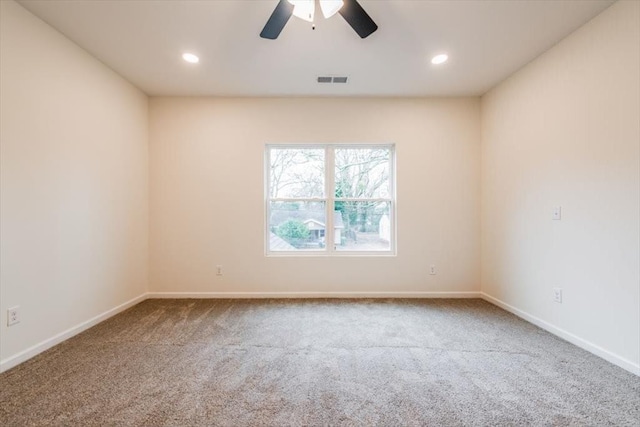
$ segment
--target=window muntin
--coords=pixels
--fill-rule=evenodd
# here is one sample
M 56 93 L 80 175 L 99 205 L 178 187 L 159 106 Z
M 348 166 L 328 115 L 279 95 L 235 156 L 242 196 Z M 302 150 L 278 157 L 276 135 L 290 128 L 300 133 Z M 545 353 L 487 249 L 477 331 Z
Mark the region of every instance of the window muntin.
M 395 253 L 395 217 L 394 176 L 395 154 L 393 145 L 354 145 L 333 144 L 329 145 L 266 145 L 266 254 L 363 255 L 390 255 Z

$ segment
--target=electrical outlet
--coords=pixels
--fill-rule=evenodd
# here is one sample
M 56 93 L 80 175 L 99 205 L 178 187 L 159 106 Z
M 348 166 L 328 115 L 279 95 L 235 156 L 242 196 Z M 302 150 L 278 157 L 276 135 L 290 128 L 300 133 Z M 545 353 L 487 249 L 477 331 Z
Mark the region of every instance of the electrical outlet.
M 9 308 L 7 311 L 7 326 L 12 326 L 20 322 L 19 310 L 19 306 L 14 306 L 16 307 Z
M 216 275 L 218 276 L 222 276 L 223 274 L 222 267 L 221 265 L 217 265 L 216 268 Z
M 552 219 L 555 220 L 561 220 L 561 213 L 562 209 L 561 206 L 557 206 L 553 208 L 552 215 Z
M 430 267 L 429 274 L 431 275 L 435 275 L 436 273 L 436 269 L 435 265 L 431 265 Z
M 562 303 L 562 289 L 560 288 L 555 288 L 553 289 L 554 293 L 554 301 L 558 303 Z

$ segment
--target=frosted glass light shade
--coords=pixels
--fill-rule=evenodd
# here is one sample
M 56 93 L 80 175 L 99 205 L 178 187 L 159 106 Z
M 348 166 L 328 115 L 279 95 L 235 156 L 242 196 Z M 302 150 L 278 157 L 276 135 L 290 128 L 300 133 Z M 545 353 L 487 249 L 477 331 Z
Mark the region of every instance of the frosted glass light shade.
M 313 22 L 314 15 L 315 9 L 315 0 L 287 0 L 294 6 L 293 15 L 301 19 L 305 20 L 309 22 Z
M 320 6 L 324 17 L 329 18 L 339 11 L 344 4 L 344 0 L 320 0 Z

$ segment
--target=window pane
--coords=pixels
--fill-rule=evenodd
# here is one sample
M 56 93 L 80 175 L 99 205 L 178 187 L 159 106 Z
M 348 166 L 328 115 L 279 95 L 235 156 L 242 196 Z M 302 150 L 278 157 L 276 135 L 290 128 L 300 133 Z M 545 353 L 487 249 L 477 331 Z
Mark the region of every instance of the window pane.
M 269 194 L 271 198 L 324 198 L 324 177 L 325 153 L 324 149 L 290 148 L 270 148 L 270 185 Z
M 389 175 L 391 152 L 389 148 L 349 148 L 335 150 L 335 198 L 389 198 L 391 192 Z
M 325 250 L 325 235 L 326 211 L 324 202 L 310 202 L 296 201 L 294 202 L 271 202 L 270 207 L 269 230 L 269 251 L 302 251 Z
M 390 241 L 391 237 L 390 202 L 361 202 L 335 201 L 335 209 L 341 213 L 341 222 L 335 221 L 336 231 L 336 250 L 341 251 L 391 251 Z

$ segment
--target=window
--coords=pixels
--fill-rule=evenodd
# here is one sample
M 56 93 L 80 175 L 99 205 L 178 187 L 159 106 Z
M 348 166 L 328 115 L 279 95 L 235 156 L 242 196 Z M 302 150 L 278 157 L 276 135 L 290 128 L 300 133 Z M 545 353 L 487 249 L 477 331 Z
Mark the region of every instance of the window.
M 266 254 L 316 254 L 331 255 L 354 254 L 395 254 L 395 234 L 394 145 L 266 145 Z

